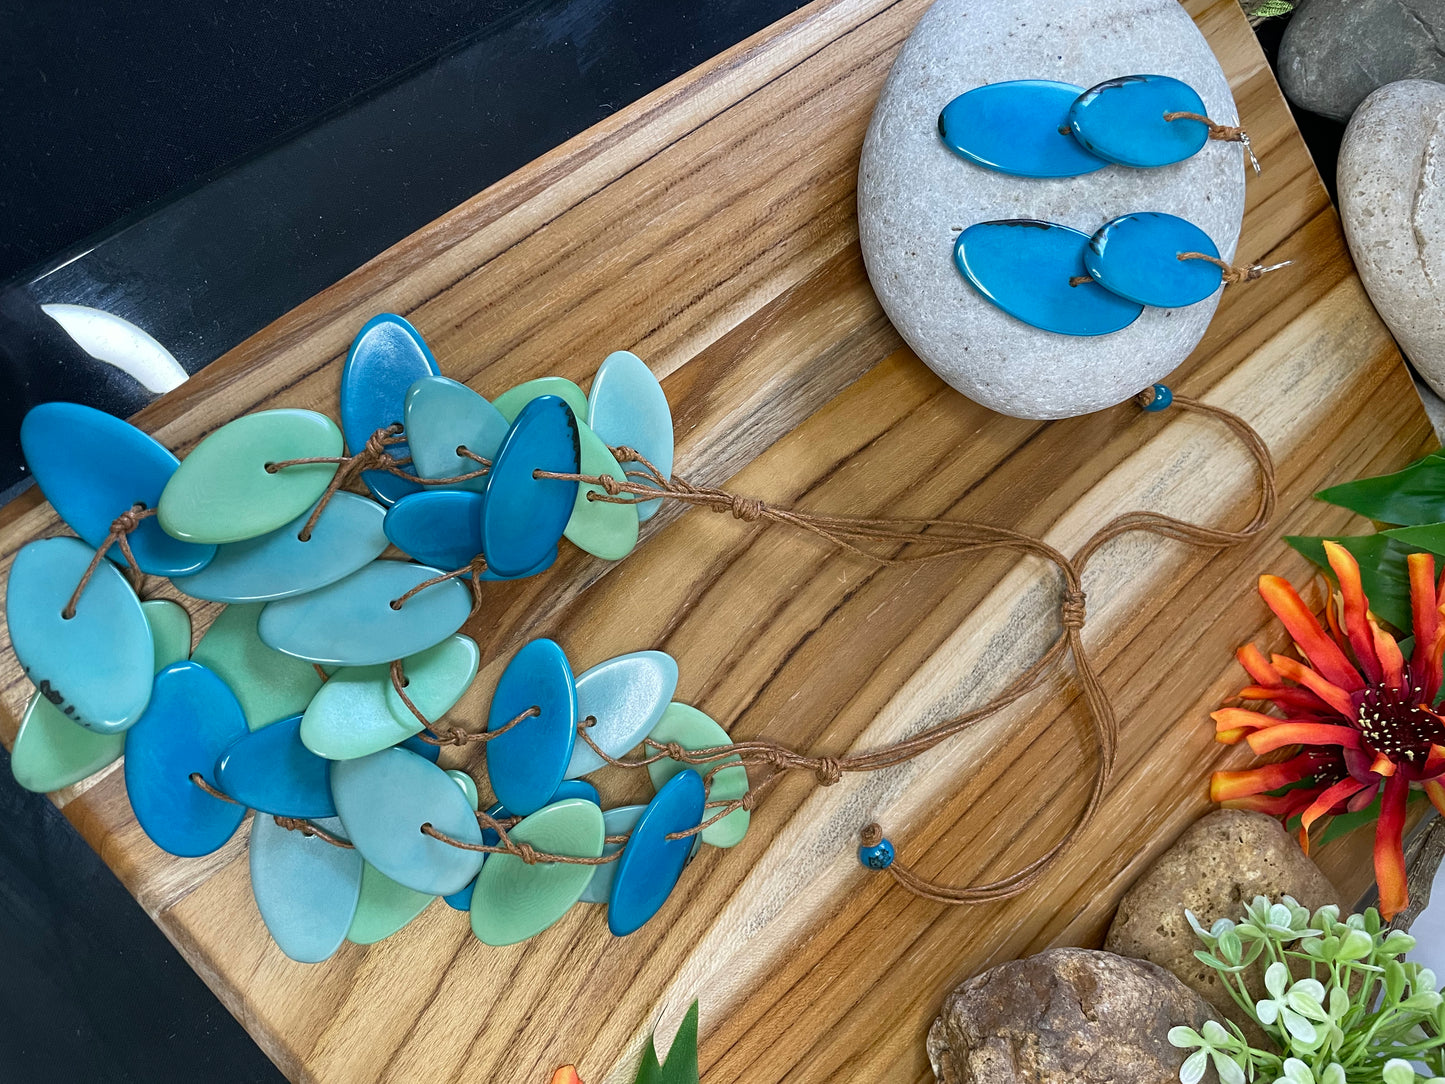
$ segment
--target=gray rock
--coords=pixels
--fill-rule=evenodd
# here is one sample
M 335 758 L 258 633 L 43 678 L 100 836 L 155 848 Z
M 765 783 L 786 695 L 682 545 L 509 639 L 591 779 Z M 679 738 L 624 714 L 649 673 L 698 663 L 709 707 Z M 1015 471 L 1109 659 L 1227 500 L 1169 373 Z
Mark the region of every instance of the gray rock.
M 1340 900 L 1337 890 L 1275 818 L 1252 811 L 1221 809 L 1198 820 L 1139 878 L 1122 899 L 1105 941 L 1107 951 L 1148 960 L 1169 970 L 1212 1004 L 1217 1011 L 1253 1031 L 1252 1022 L 1239 1010 L 1219 980 L 1218 972 L 1194 958 L 1194 950 L 1203 948 L 1185 917 L 1187 907 L 1206 929 L 1221 917 L 1239 921 L 1244 905 L 1260 894 L 1274 901 L 1287 894 L 1312 910 Z
M 1216 122 L 1235 124 L 1236 111 L 1226 79 L 1203 37 L 1177 0 L 1079 0 L 1046 6 L 1009 0 L 936 0 L 902 48 L 879 98 L 863 147 L 858 186 L 860 240 L 871 283 L 889 317 L 919 357 L 952 386 L 988 408 L 1017 417 L 1046 419 L 1080 415 L 1122 402 L 1167 375 L 1189 354 L 1206 330 L 1220 295 L 1183 310 L 1147 309 L 1131 327 L 1110 335 L 1087 339 L 1039 331 L 1005 314 L 979 296 L 954 266 L 951 252 L 958 230 L 979 221 L 1013 218 L 1041 218 L 1091 232 L 1117 215 L 1140 210 L 1164 211 L 1189 219 L 1210 235 L 1226 259 L 1232 259 L 1243 213 L 1245 168 L 1240 146 L 1212 141 L 1190 160 L 1160 169 L 1140 170 L 1114 166 L 1077 178 L 1027 179 L 991 172 L 957 157 L 937 137 L 937 114 L 951 98 L 984 83 L 1023 78 L 1059 80 L 1086 87 L 1120 75 L 1144 72 L 1176 76 L 1196 88 Z
M 1341 148 L 1337 173 L 1340 208 L 1345 234 L 1361 279 L 1379 313 L 1422 376 L 1438 392 L 1445 394 L 1445 186 L 1445 84 L 1410 79 L 1383 87 L 1369 96 L 1350 121 Z
M 1310 0 L 1297 11 L 1285 31 L 1280 48 L 1278 70 L 1282 88 L 1294 104 L 1336 120 L 1347 121 L 1369 93 L 1389 83 L 1414 78 L 1445 80 L 1445 0 Z
M 999 965 L 965 982 L 948 997 L 927 1038 L 927 1053 L 939 1084 L 1163 1084 L 1175 1080 L 1186 1053 L 1168 1044 L 1167 1031 L 1176 1024 L 1199 1028 L 1211 1015 L 1208 1005 L 1166 970 L 1147 962 L 1086 949 L 1060 948 Z

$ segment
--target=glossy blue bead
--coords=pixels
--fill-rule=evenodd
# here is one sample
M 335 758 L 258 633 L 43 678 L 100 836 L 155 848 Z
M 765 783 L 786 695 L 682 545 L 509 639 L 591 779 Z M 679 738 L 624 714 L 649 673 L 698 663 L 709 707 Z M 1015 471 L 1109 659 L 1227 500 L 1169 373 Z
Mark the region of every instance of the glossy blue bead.
M 883 870 L 888 868 L 893 862 L 895 855 L 894 849 L 890 841 L 883 838 L 878 844 L 871 846 L 860 846 L 858 853 L 860 862 L 866 867 L 873 870 Z
M 340 396 L 341 427 L 350 453 L 357 454 L 376 430 L 404 421 L 405 398 L 409 388 L 421 377 L 440 375 L 437 363 L 419 332 L 405 318 L 392 314 L 379 314 L 362 326 L 351 346 L 342 372 Z M 388 504 L 420 488 L 417 484 L 381 471 L 367 471 L 361 476 L 378 500 Z M 410 454 L 405 442 L 390 447 L 390 453 L 398 459 Z
M 514 815 L 527 816 L 551 802 L 561 786 L 575 744 L 577 720 L 577 695 L 570 666 L 560 646 L 548 639 L 536 639 L 520 648 L 500 677 L 490 708 L 487 729 L 493 732 L 531 708 L 540 711 L 487 743 L 486 754 L 487 771 L 494 795 Z
M 265 604 L 257 628 L 261 640 L 275 650 L 321 664 L 361 666 L 387 662 L 426 650 L 455 633 L 471 615 L 470 589 L 454 580 L 433 584 L 394 609 L 391 605 L 410 589 L 442 573 L 434 567 L 380 559 L 337 582 L 310 593 Z
M 1147 412 L 1162 412 L 1172 405 L 1173 397 L 1172 391 L 1168 386 L 1161 384 L 1155 384 L 1152 389 L 1154 393 L 1153 399 L 1146 405 L 1141 408 Z
M 982 85 L 953 99 L 941 111 L 937 125 L 944 144 L 962 157 L 988 169 L 1012 175 L 1039 178 L 1067 177 L 1090 173 L 1110 164 L 1085 150 L 1069 131 L 1069 110 L 1084 89 L 1069 83 L 1040 80 L 1017 80 Z
M 588 731 L 589 739 L 609 756 L 619 758 L 640 743 L 658 723 L 671 700 L 678 681 L 678 665 L 672 657 L 660 651 L 640 651 L 610 659 L 592 667 L 576 678 L 578 720 L 595 719 Z M 605 761 L 587 743 L 579 741 L 575 746 L 566 773 L 570 779 L 603 768 Z
M 632 831 L 648 807 L 644 805 L 628 805 L 605 810 L 603 816 L 606 836 L 624 835 Z M 606 904 L 609 900 L 617 869 L 618 861 L 597 866 L 579 902 Z M 623 845 L 618 843 L 604 843 L 603 855 L 607 856 L 621 849 Z
M 162 491 L 179 464 L 175 456 L 146 433 L 104 412 L 75 403 L 51 402 L 32 408 L 21 423 L 20 437 L 25 459 L 43 494 L 66 523 L 93 548 L 98 548 L 110 532 L 111 521 L 137 504 L 156 508 Z M 146 518 L 129 536 L 129 544 L 139 566 L 149 575 L 184 575 L 207 566 L 217 547 L 181 541 L 165 533 L 154 516 Z M 118 545 L 106 555 L 117 563 L 125 563 Z
M 330 791 L 329 775 L 330 762 L 314 754 L 302 744 L 299 733 L 302 716 L 298 714 L 249 733 L 227 748 L 216 761 L 215 776 L 219 789 L 245 805 L 262 813 L 308 819 L 334 816 L 336 812 Z
M 694 838 L 667 839 L 667 835 L 696 827 L 702 820 L 707 797 L 701 776 L 694 770 L 686 769 L 673 776 L 654 797 L 632 831 L 618 862 L 608 902 L 608 927 L 615 936 L 627 936 L 649 921 L 664 904 L 678 880 L 693 848 Z
M 674 432 L 670 407 L 662 387 L 648 365 L 629 351 L 616 351 L 608 356 L 599 368 L 589 389 L 587 425 L 610 447 L 630 446 L 647 458 L 664 477 L 671 477 L 674 463 Z M 661 499 L 637 504 L 639 519 L 645 521 L 661 507 Z M 637 469 L 635 465 L 622 462 L 623 470 Z
M 28 679 L 68 718 L 102 734 L 122 731 L 139 719 L 150 698 L 155 659 L 152 634 L 140 602 L 127 580 L 112 564 L 100 562 L 81 596 L 72 619 L 61 615 L 96 551 L 77 538 L 61 537 L 28 543 L 15 557 L 6 587 L 5 612 L 13 649 Z
M 277 530 L 251 539 L 218 545 L 215 558 L 203 570 L 178 580 L 176 586 L 192 597 L 231 603 L 264 602 L 304 594 L 340 580 L 380 556 L 388 543 L 383 527 L 385 509 L 371 499 L 343 491 L 335 493 L 322 512 L 307 542 L 299 538 L 312 509 Z
M 282 952 L 299 963 L 317 963 L 329 958 L 344 941 L 360 896 L 363 859 L 357 850 L 337 847 L 320 838 L 281 827 L 272 816 L 256 816 L 252 823 L 249 844 L 249 865 L 253 895 L 266 927 Z M 344 836 L 344 830 L 335 817 L 318 822 L 318 826 L 334 835 Z
M 533 477 L 535 470 L 577 474 L 580 461 L 578 429 L 571 408 L 560 398 L 548 395 L 532 400 L 523 408 L 504 439 L 488 477 L 481 522 L 482 550 L 490 567 L 503 577 L 519 576 L 533 569 L 554 553 L 571 516 L 579 483 Z
M 549 800 L 548 804 L 571 798 L 580 798 L 601 806 L 601 801 L 599 793 L 593 785 L 584 780 L 576 779 L 569 779 L 562 782 Z
M 1171 77 L 1155 75 L 1132 75 L 1105 81 L 1082 93 L 1069 109 L 1069 123 L 1075 138 L 1086 150 L 1108 161 L 1139 168 L 1157 167 L 1179 162 L 1199 152 L 1209 138 L 1206 124 L 1190 119 L 1164 120 L 1165 114 L 1173 112 L 1207 113 L 1201 98 L 1189 85 Z
M 333 763 L 331 771 L 332 795 L 348 837 L 365 859 L 392 880 L 417 892 L 445 896 L 461 890 L 481 869 L 483 854 L 450 846 L 419 831 L 427 822 L 453 838 L 477 845 L 483 841 L 473 809 L 457 783 L 440 768 L 408 750 L 391 748 L 363 757 Z
M 1167 308 L 1185 307 L 1206 299 L 1221 287 L 1222 271 L 1218 266 L 1202 259 L 1180 260 L 1180 254 L 1199 253 L 1218 258 L 1218 249 L 1203 230 L 1182 218 L 1157 211 L 1123 215 L 1103 225 L 1092 237 L 1084 254 L 1085 268 L 1094 280 L 1110 291 L 1139 304 Z
M 481 518 L 484 499 L 482 493 L 454 490 L 415 493 L 402 497 L 386 514 L 384 525 L 386 535 L 395 546 L 417 561 L 448 570 L 465 567 L 473 558 L 482 553 Z
M 475 460 L 455 454 L 461 446 L 489 460 L 493 458 L 509 426 L 507 419 L 487 400 L 467 386 L 443 376 L 427 376 L 415 382 L 406 393 L 404 407 L 404 424 L 415 472 L 423 478 L 448 478 L 470 473 L 481 467 Z M 486 475 L 455 484 L 456 488 L 482 493 L 487 483 Z
M 183 660 L 158 673 L 147 711 L 126 734 L 124 777 L 130 804 L 140 826 L 157 846 L 174 855 L 188 858 L 208 854 L 225 844 L 240 825 L 247 808 L 212 797 L 189 779 L 197 772 L 210 784 L 219 788 L 214 772 L 217 757 L 249 731 L 242 708 L 226 683 L 199 663 Z
M 1070 285 L 1070 278 L 1086 275 L 1083 256 L 1090 238 L 1081 232 L 1061 225 L 1032 220 L 1007 220 L 975 224 L 962 231 L 954 247 L 955 264 L 982 296 L 1012 316 L 1042 330 L 1078 336 L 1095 336 L 1117 331 L 1134 323 L 1143 308 L 1092 282 Z

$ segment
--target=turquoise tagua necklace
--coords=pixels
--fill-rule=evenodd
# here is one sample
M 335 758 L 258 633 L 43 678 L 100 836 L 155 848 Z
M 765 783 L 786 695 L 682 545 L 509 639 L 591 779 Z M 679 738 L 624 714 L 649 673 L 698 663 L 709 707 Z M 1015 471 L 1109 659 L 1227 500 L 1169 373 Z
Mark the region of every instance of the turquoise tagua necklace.
M 1241 418 L 1156 387 L 1138 399 L 1147 412 L 1174 406 L 1224 422 L 1254 456 L 1263 479 L 1259 512 L 1240 532 L 1201 527 L 1147 512 L 1107 522 L 1071 559 L 1037 538 L 986 524 L 823 515 L 782 508 L 674 477 L 672 412 L 649 366 L 626 350 L 606 357 L 587 391 L 560 377 L 531 380 L 491 400 L 442 375 L 429 347 L 406 319 L 384 313 L 361 327 L 341 372 L 340 425 L 310 409 L 270 409 L 236 418 L 205 437 L 182 462 L 139 428 L 88 407 L 58 401 L 33 408 L 22 423 L 22 449 L 40 489 L 75 535 L 32 541 L 15 555 L 4 604 L 13 651 L 34 686 L 11 755 L 20 785 L 45 793 L 74 784 L 124 757 L 125 788 L 138 825 L 166 853 L 191 858 L 219 850 L 255 810 L 249 834 L 250 883 L 261 918 L 282 952 L 298 962 L 325 961 L 346 941 L 371 944 L 400 929 L 438 897 L 469 915 L 472 932 L 487 945 L 510 945 L 542 932 L 580 902 L 603 905 L 610 932 L 628 936 L 656 916 L 701 847 L 733 848 L 746 834 L 757 798 L 786 772 L 808 772 L 823 786 L 914 758 L 1032 691 L 1071 656 L 1093 720 L 1095 788 L 1075 827 L 1047 853 L 1001 881 L 959 889 L 935 885 L 908 869 L 875 824 L 862 828 L 859 858 L 909 890 L 947 904 L 1005 900 L 1032 887 L 1099 808 L 1112 765 L 1118 724 L 1082 644 L 1084 566 L 1096 548 L 1122 532 L 1143 530 L 1214 549 L 1248 540 L 1262 530 L 1273 506 L 1273 469 L 1265 445 Z M 555 562 L 562 539 L 598 558 L 622 560 L 664 499 L 807 532 L 857 557 L 893 565 L 1007 549 L 1051 563 L 1061 576 L 1060 630 L 1051 648 L 995 700 L 879 749 L 839 756 L 809 754 L 763 739 L 736 741 L 702 710 L 674 701 L 679 666 L 663 651 L 635 651 L 578 671 L 556 641 L 536 638 L 519 649 L 501 672 L 481 732 L 439 722 L 469 691 L 481 663 L 478 644 L 462 630 L 483 605 L 489 582 L 541 575 Z M 646 770 L 654 793 L 648 803 L 604 809 L 590 775 L 615 768 Z M 192 649 L 192 617 L 178 601 L 143 598 L 147 576 L 165 579 L 183 596 L 226 605 Z M 441 746 L 482 745 L 492 801 L 483 808 L 476 778 L 438 765 Z

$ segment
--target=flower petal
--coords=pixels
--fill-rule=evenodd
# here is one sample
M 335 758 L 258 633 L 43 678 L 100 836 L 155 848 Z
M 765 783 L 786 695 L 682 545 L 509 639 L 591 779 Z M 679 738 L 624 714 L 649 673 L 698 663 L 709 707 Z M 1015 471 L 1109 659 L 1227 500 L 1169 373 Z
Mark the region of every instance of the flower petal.
M 1379 683 L 1383 677 L 1382 663 L 1377 656 L 1375 640 L 1368 619 L 1368 602 L 1363 589 L 1359 566 L 1353 555 L 1337 543 L 1328 540 L 1323 543 L 1326 556 L 1339 584 L 1343 601 L 1345 631 L 1358 663 L 1369 683 Z
M 1309 831 L 1316 820 L 1370 785 L 1347 776 L 1324 790 L 1304 811 L 1301 816 L 1300 835 L 1301 846 L 1305 853 L 1309 853 Z
M 1362 738 L 1359 732 L 1352 727 L 1317 723 L 1284 723 L 1278 726 L 1250 733 L 1246 739 L 1252 750 L 1259 755 L 1293 744 L 1314 745 L 1333 745 L 1350 748 L 1361 748 Z
M 1251 643 L 1241 646 L 1236 652 L 1237 659 L 1257 685 L 1271 687 L 1283 687 L 1283 679 L 1260 650 Z
M 1379 627 L 1374 617 L 1370 614 L 1367 618 L 1385 684 L 1392 688 L 1399 689 L 1404 686 L 1404 658 L 1395 639 Z
M 1282 762 L 1263 765 L 1250 769 L 1238 771 L 1216 771 L 1211 778 L 1211 801 L 1218 802 L 1256 795 L 1294 783 L 1310 775 L 1315 769 L 1315 763 L 1309 755 L 1302 754 Z
M 1380 814 L 1376 827 L 1374 854 L 1375 873 L 1380 897 L 1380 913 L 1389 922 L 1408 906 L 1408 894 L 1403 847 L 1403 831 L 1405 822 L 1409 783 L 1401 772 L 1385 781 Z
M 1440 633 L 1439 600 L 1435 580 L 1435 565 L 1433 553 L 1414 553 L 1407 556 L 1412 608 L 1412 620 L 1415 643 L 1411 661 L 1412 680 L 1421 684 L 1427 703 L 1432 703 L 1439 688 L 1441 675 L 1441 661 L 1438 653 L 1431 658 L 1432 649 Z
M 1425 793 L 1435 808 L 1441 815 L 1445 817 L 1445 784 L 1439 779 L 1433 779 L 1422 784 Z
M 1295 715 L 1306 713 L 1318 715 L 1332 715 L 1337 713 L 1309 689 L 1291 686 L 1269 687 L 1256 685 L 1244 687 L 1237 695 L 1239 699 L 1249 701 L 1271 701 L 1278 707 Z
M 1331 708 L 1348 719 L 1354 719 L 1355 709 L 1348 691 L 1329 680 L 1321 673 L 1287 656 L 1273 655 L 1273 662 L 1284 676 L 1304 686 L 1313 692 Z
M 1221 801 L 1220 805 L 1229 808 L 1245 809 L 1276 817 L 1287 817 L 1292 816 L 1313 801 L 1325 788 L 1320 786 L 1309 788 L 1295 788 L 1282 795 L 1275 796 L 1266 794 L 1252 795 Z
M 1314 615 L 1287 581 L 1277 576 L 1265 575 L 1259 579 L 1259 592 L 1266 603 L 1279 618 L 1310 663 L 1327 681 L 1346 690 L 1364 688 L 1365 682 L 1338 646 L 1324 631 Z M 1278 657 L 1273 662 L 1279 668 Z M 1285 677 L 1290 676 L 1280 668 Z

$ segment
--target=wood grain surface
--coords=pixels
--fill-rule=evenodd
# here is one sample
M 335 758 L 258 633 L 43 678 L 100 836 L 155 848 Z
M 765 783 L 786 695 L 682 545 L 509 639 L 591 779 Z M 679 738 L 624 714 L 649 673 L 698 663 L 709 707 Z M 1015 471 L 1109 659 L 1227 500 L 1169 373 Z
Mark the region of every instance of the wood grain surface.
M 1266 538 L 1212 558 L 1149 536 L 1114 541 L 1090 566 L 1088 643 L 1123 721 L 1116 778 L 1102 815 L 1037 890 L 1004 905 L 953 909 L 915 899 L 857 864 L 856 832 L 875 818 L 922 872 L 958 883 L 1003 874 L 1045 849 L 1076 817 L 1092 775 L 1077 691 L 1065 680 L 912 764 L 824 789 L 797 777 L 774 789 L 736 850 L 705 849 L 657 920 L 626 940 L 609 937 L 600 909 L 581 907 L 529 944 L 494 950 L 473 940 L 464 917 L 438 903 L 395 938 L 312 967 L 289 963 L 268 939 L 249 893 L 245 833 L 209 859 L 175 860 L 156 851 L 132 821 L 119 769 L 56 796 L 68 816 L 277 1063 L 297 1081 L 543 1082 L 558 1063 L 577 1061 L 587 1082 L 620 1081 L 654 1025 L 667 1040 L 693 997 L 702 999 L 702 1068 L 706 1082 L 929 1081 L 922 1036 L 948 990 L 986 966 L 1056 944 L 1097 945 L 1122 891 L 1195 818 L 1207 810 L 1207 773 L 1250 757 L 1215 745 L 1207 713 L 1242 682 L 1230 653 L 1248 638 L 1278 649 L 1284 640 L 1253 591 L 1257 573 L 1272 569 L 1304 585 L 1311 574 L 1277 536 L 1364 530 L 1365 524 L 1310 498 L 1323 485 L 1395 468 L 1435 445 L 1404 366 L 1353 272 L 1335 214 L 1236 0 L 1188 0 L 1227 74 L 1266 171 L 1250 181 L 1240 258 L 1297 265 L 1227 295 L 1205 340 L 1171 380 L 1179 390 L 1240 412 L 1268 439 L 1279 465 L 1281 512 Z M 283 404 L 335 412 L 341 361 L 354 331 L 376 311 L 405 313 L 430 340 L 445 372 L 487 394 L 549 372 L 585 382 L 609 350 L 632 348 L 659 372 L 677 417 L 679 474 L 816 511 L 974 518 L 1035 533 L 1069 552 L 1111 514 L 1142 506 L 1209 523 L 1242 523 L 1255 491 L 1247 455 L 1209 421 L 1124 407 L 1046 424 L 994 416 L 944 386 L 901 343 L 872 297 L 857 248 L 854 177 L 864 128 L 889 64 L 928 0 L 820 0 L 485 191 L 250 339 L 137 418 L 180 453 L 237 413 Z M 902 569 L 877 567 L 807 538 L 703 512 L 669 512 L 650 524 L 638 552 L 614 566 L 570 551 L 543 577 L 489 588 L 486 610 L 468 626 L 484 650 L 480 679 L 450 718 L 477 728 L 502 665 L 519 643 L 542 634 L 559 639 L 579 669 L 622 651 L 660 647 L 680 661 L 679 698 L 705 709 L 741 738 L 762 735 L 830 753 L 872 747 L 987 699 L 1036 657 L 1056 630 L 1056 581 L 1045 567 L 1000 556 Z M 61 529 L 34 492 L 3 510 L 0 573 L 23 542 Z M 1349 900 L 1369 881 L 1367 840 L 1348 838 L 1323 857 Z M 6 643 L 0 645 L 0 728 L 8 744 L 28 690 Z M 603 777 L 609 802 L 641 794 L 638 779 Z

